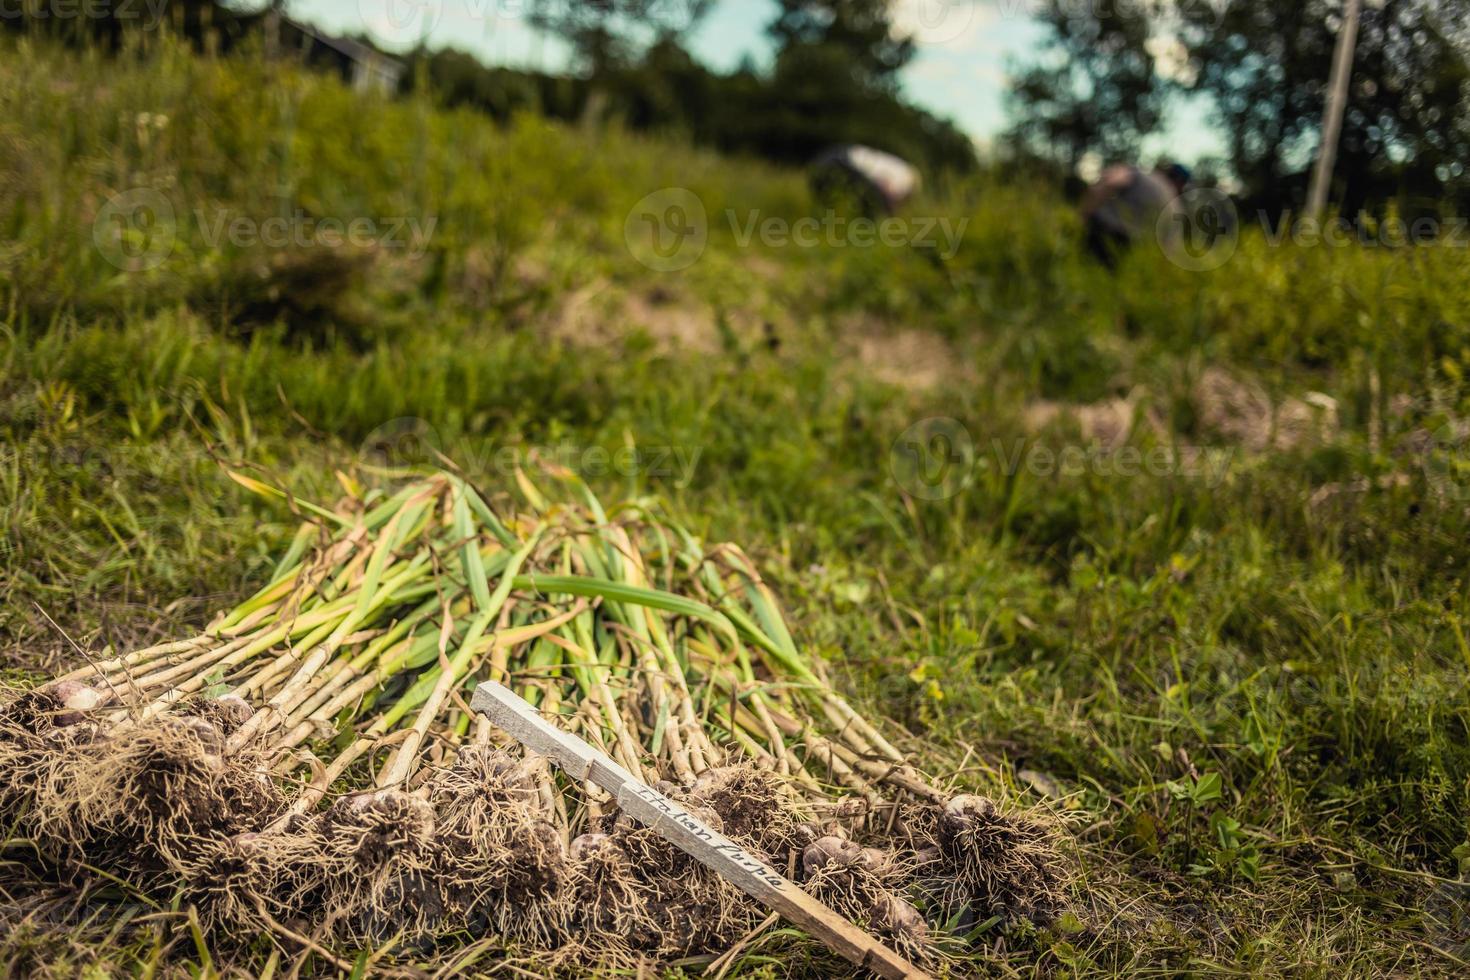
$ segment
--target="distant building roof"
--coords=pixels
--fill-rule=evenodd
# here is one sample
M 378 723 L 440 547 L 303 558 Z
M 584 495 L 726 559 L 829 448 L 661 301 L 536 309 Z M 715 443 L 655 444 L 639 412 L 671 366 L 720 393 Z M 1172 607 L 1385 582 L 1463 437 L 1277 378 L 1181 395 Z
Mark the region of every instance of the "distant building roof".
M 389 55 L 350 37 L 338 37 L 327 34 L 310 25 L 283 17 L 283 21 L 303 33 L 353 59 L 363 61 L 386 62 L 401 66 L 401 62 Z
M 404 68 L 401 61 L 367 44 L 352 38 L 329 35 L 308 24 L 282 16 L 282 26 L 298 33 L 320 49 L 326 49 L 339 58 L 344 78 L 358 89 L 374 88 L 390 93 L 396 86 Z

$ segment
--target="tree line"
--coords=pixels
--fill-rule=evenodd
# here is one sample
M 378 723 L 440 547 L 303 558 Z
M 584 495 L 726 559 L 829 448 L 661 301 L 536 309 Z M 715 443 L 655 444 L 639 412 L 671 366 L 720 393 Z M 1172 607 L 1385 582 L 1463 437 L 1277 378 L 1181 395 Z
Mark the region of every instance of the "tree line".
M 913 56 L 913 42 L 895 35 L 887 0 L 781 0 L 767 29 L 776 49 L 768 69 L 747 62 L 728 74 L 713 71 L 691 56 L 686 37 L 706 12 L 709 0 L 544 0 L 529 7 L 533 24 L 568 41 L 574 54 L 570 75 L 482 66 L 472 55 L 451 49 L 415 52 L 410 84 L 425 84 L 452 104 L 474 105 L 500 118 L 517 111 L 532 111 L 563 119 L 580 119 L 592 114 L 616 118 L 635 129 L 671 132 L 722 151 L 799 165 L 836 143 L 864 143 L 906 158 L 931 175 L 971 171 L 977 163 L 972 140 L 951 123 L 908 103 L 899 93 L 898 74 Z
M 630 128 L 676 134 L 722 151 L 799 165 L 832 143 L 865 143 L 907 158 L 932 178 L 977 168 L 973 143 L 958 127 L 906 101 L 898 76 L 914 55 L 914 43 L 895 30 L 890 0 L 777 0 L 767 29 L 774 51 L 769 65 L 743 64 L 729 73 L 715 72 L 690 55 L 688 39 L 714 0 L 518 0 L 534 26 L 569 43 L 574 61 L 561 73 L 490 66 L 463 50 L 422 48 L 407 55 L 402 85 L 503 118 L 522 110 L 567 120 L 619 120 Z M 1275 216 L 1301 206 L 1318 137 L 1329 68 L 1344 0 L 1029 0 L 1025 10 L 1048 28 L 1042 48 L 1013 72 L 1009 97 L 1012 126 L 996 146 L 1002 163 L 1030 172 L 1072 179 L 1089 156 L 1108 162 L 1138 160 L 1146 138 L 1163 130 L 1169 110 L 1195 112 L 1221 135 L 1222 158 L 1196 162 L 1199 173 L 1231 177 L 1245 207 Z M 1397 213 L 1406 218 L 1470 211 L 1470 0 L 1365 0 L 1331 198 L 1345 215 Z M 256 34 L 266 17 L 206 0 L 163 0 L 169 24 L 207 48 L 226 49 Z M 47 0 L 23 0 L 3 18 L 3 26 L 116 44 L 137 21 L 33 19 Z
M 1016 80 L 1012 93 L 1012 145 L 1023 155 L 1070 172 L 1086 153 L 1112 160 L 1135 158 L 1145 137 L 1160 130 L 1166 111 L 1184 97 L 1222 137 L 1224 157 L 1205 164 L 1238 180 L 1244 205 L 1276 215 L 1303 205 L 1311 163 L 1316 153 L 1332 54 L 1343 13 L 1343 0 L 1038 0 L 1037 14 L 1048 28 L 1046 49 Z M 1364 0 L 1330 201 L 1346 216 L 1381 215 L 1392 208 L 1405 217 L 1467 212 L 1470 190 L 1470 0 Z
M 420 48 L 396 58 L 408 62 L 400 83 L 406 91 L 424 90 L 450 104 L 472 106 L 500 119 L 524 111 L 570 121 L 617 121 L 633 129 L 671 133 L 724 152 L 749 155 L 787 164 L 802 164 L 833 143 L 865 143 L 908 159 L 932 178 L 974 170 L 977 162 L 971 139 L 952 124 L 907 102 L 898 91 L 898 72 L 913 55 L 913 43 L 895 36 L 887 0 L 781 0 L 768 28 L 775 50 L 771 65 L 761 68 L 747 62 L 728 74 L 712 71 L 689 54 L 687 36 L 708 10 L 711 0 L 524 0 L 532 24 L 569 42 L 574 60 L 564 73 L 487 66 L 472 54 L 451 48 Z M 256 38 L 269 21 L 262 10 L 247 11 L 209 0 L 163 0 L 163 22 L 204 49 L 223 52 Z M 120 16 L 120 3 L 100 3 L 93 18 L 47 18 L 47 0 L 19 0 L 21 16 L 2 18 L 7 28 L 52 33 L 72 42 L 122 47 L 129 33 L 158 23 Z M 375 48 L 367 36 L 352 39 Z

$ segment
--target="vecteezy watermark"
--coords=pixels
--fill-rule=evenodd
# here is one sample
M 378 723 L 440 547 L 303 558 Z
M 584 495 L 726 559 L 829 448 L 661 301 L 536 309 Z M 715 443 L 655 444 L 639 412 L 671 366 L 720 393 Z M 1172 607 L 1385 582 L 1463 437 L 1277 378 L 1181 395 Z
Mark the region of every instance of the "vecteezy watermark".
M 946 499 L 966 488 L 973 477 L 975 461 L 975 448 L 969 432 L 963 424 L 950 417 L 931 417 L 919 421 L 908 427 L 893 444 L 890 450 L 890 471 L 900 487 L 911 496 L 926 500 Z
M 1445 248 L 1470 248 L 1470 221 L 1465 218 L 1421 216 L 1410 221 L 1397 217 L 1376 218 L 1361 211 L 1354 220 L 1340 214 L 1324 220 L 1309 216 L 1297 216 L 1287 211 L 1273 223 L 1263 210 L 1257 215 L 1267 244 L 1277 248 L 1287 242 L 1298 247 L 1375 247 L 1396 248 L 1433 246 Z
M 625 445 L 614 449 L 566 440 L 538 445 L 509 445 L 491 440 L 462 437 L 447 443 L 433 424 L 416 417 L 400 417 L 377 426 L 360 444 L 359 455 L 369 465 L 387 468 L 433 466 L 447 460 L 469 472 L 511 478 L 533 460 L 561 468 L 587 478 L 638 477 L 670 482 L 676 489 L 683 489 L 691 483 L 703 451 L 699 446 L 667 445 Z
M 63 23 L 85 20 L 98 21 L 107 20 L 141 25 L 146 30 L 154 29 L 162 22 L 169 0 L 0 0 L 0 22 L 21 20 Z
M 211 211 L 199 208 L 192 213 L 203 241 L 209 248 L 218 248 L 223 241 L 235 247 L 300 248 L 381 248 L 402 250 L 414 258 L 423 253 L 437 225 L 437 217 L 402 216 L 383 218 L 359 216 L 345 219 L 328 216 L 316 217 L 298 209 L 290 214 L 260 218 L 226 209 Z
M 763 217 L 758 208 L 742 215 L 732 208 L 724 212 L 737 245 L 743 249 L 757 239 L 766 247 L 833 248 L 910 247 L 935 250 L 944 260 L 953 259 L 969 223 L 968 216 L 953 222 L 949 217 L 891 217 L 875 219 L 865 217 L 847 218 L 829 209 L 819 218 L 810 216 L 791 220 L 774 216 Z
M 143 187 L 126 190 L 111 196 L 99 210 L 94 220 L 92 234 L 95 245 L 110 264 L 124 271 L 144 271 L 155 268 L 168 258 L 176 239 L 174 207 L 166 196 L 156 189 Z
M 1434 427 L 1414 446 L 1409 458 L 1416 459 L 1423 476 L 1426 488 L 1437 498 L 1458 503 L 1470 500 L 1470 424 L 1461 419 L 1450 419 Z
M 891 216 L 886 218 L 846 217 L 830 209 L 820 215 L 794 219 L 764 214 L 758 209 L 742 211 L 731 208 L 722 215 L 738 248 L 749 248 L 755 241 L 768 248 L 915 248 L 935 251 L 947 261 L 955 255 L 970 221 L 969 217 Z M 678 271 L 693 265 L 704 253 L 710 233 L 709 218 L 701 198 L 684 187 L 667 187 L 640 198 L 624 219 L 624 237 L 628 250 L 640 263 L 658 271 Z
M 1238 218 L 1234 204 L 1227 194 L 1212 188 L 1195 188 L 1184 192 L 1159 214 L 1156 225 L 1156 240 L 1167 258 L 1177 266 L 1192 271 L 1209 271 L 1220 267 L 1236 253 L 1239 237 Z
M 445 0 L 357 0 L 358 14 L 369 35 L 378 43 L 391 46 L 408 45 L 423 41 L 444 18 L 446 6 Z M 490 0 L 483 0 L 488 5 L 492 5 Z M 477 0 L 467 0 L 473 4 Z
M 211 250 L 227 245 L 237 248 L 327 248 L 390 249 L 418 258 L 425 251 L 437 225 L 437 216 L 355 217 L 314 216 L 299 209 L 289 214 L 259 217 L 228 209 L 196 209 L 186 215 L 184 222 L 191 220 L 201 242 Z M 135 188 L 114 194 L 100 208 L 93 224 L 93 239 L 100 252 L 114 267 L 131 272 L 155 269 L 167 260 L 182 232 L 181 221 L 168 197 L 154 188 Z
M 895 35 L 909 39 L 919 46 L 942 46 L 963 37 L 990 19 L 988 11 L 981 11 L 982 0 L 895 0 L 890 9 Z
M 703 203 L 693 192 L 681 187 L 670 187 L 655 191 L 639 200 L 628 213 L 624 225 L 624 241 L 632 256 L 646 266 L 657 271 L 678 271 L 689 267 L 703 255 L 708 239 L 708 219 Z
M 1056 446 L 1023 437 L 1007 439 L 995 438 L 980 446 L 962 423 L 950 417 L 931 417 L 910 425 L 890 446 L 889 470 L 900 490 L 912 497 L 925 500 L 949 499 L 967 488 L 979 472 L 992 471 L 1008 476 L 1024 473 L 1040 479 L 1089 475 L 1106 478 L 1184 476 L 1200 478 L 1213 488 L 1223 480 L 1233 460 L 1233 450 L 1161 445 L 1145 448 L 1132 445 L 1109 446 L 1099 443 Z
M 412 45 L 422 41 L 441 24 L 453 22 L 457 27 L 466 23 L 490 27 L 499 22 L 524 21 L 535 24 L 543 12 L 554 21 L 557 11 L 542 0 L 357 0 L 358 13 L 369 34 L 378 42 L 390 45 Z M 657 24 L 660 29 L 679 34 L 691 28 L 703 6 L 703 0 L 596 0 L 585 5 L 612 21 L 623 20 Z
M 987 0 L 1002 19 L 1036 19 L 1040 17 L 1057 17 L 1075 21 L 1079 20 L 1157 18 L 1165 5 L 1159 0 Z M 1167 7 L 1173 18 L 1198 22 L 1208 21 L 1213 26 L 1218 27 L 1232 0 L 1173 0 Z M 954 3 L 964 3 L 966 0 L 950 0 Z
M 1470 955 L 1470 873 L 1457 880 L 1438 882 L 1425 903 L 1424 915 L 1431 943 L 1437 948 L 1462 957 Z
M 1408 219 L 1395 216 L 1377 217 L 1360 211 L 1356 216 L 1338 215 L 1322 218 L 1285 211 L 1274 219 L 1264 210 L 1257 210 L 1255 219 L 1266 247 L 1327 248 L 1470 248 L 1470 218 L 1425 216 Z M 1155 227 L 1155 240 L 1166 257 L 1175 264 L 1190 271 L 1209 271 L 1224 265 L 1237 251 L 1241 234 L 1240 217 L 1232 200 L 1222 192 L 1208 187 L 1188 190 L 1160 212 Z

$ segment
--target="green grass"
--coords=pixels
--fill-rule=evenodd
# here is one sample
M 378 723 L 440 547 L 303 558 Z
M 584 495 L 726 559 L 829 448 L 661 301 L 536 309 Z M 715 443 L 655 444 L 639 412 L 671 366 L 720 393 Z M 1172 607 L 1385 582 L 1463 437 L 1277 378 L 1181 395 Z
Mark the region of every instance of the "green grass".
M 1470 348 L 1470 258 L 1461 249 L 1273 248 L 1252 229 L 1220 270 L 1192 273 L 1144 253 L 1111 278 L 1079 255 L 1075 218 L 1043 190 L 982 179 L 911 213 L 971 219 L 959 253 L 946 264 L 909 249 L 739 247 L 723 217 L 727 207 L 798 218 L 810 209 L 801 176 L 614 131 L 580 132 L 525 118 L 502 130 L 472 114 L 357 96 L 321 78 L 195 58 L 165 43 L 117 62 L 4 40 L 0 55 L 0 650 L 12 679 L 34 679 L 77 656 L 41 610 L 86 648 L 124 647 L 201 624 L 263 583 L 294 527 L 290 514 L 232 485 L 215 460 L 245 461 L 319 500 L 396 418 L 424 419 L 438 444 L 489 491 L 506 485 L 505 450 L 566 447 L 605 497 L 655 493 L 702 535 L 741 542 L 769 572 L 798 632 L 863 706 L 901 726 L 929 771 L 985 793 L 1058 809 L 1075 834 L 1080 917 L 1038 934 L 992 939 L 967 968 L 1022 973 L 1462 974 L 1470 960 L 1470 656 L 1466 570 L 1470 481 L 1463 444 Z M 136 905 L 122 886 L 93 879 L 88 903 L 24 881 L 10 841 L 0 962 L 64 975 L 96 958 L 121 971 L 267 968 L 266 940 L 189 935 L 184 912 Z M 423 252 L 211 244 L 191 216 L 158 269 L 119 271 L 92 237 L 95 214 L 115 191 L 154 187 L 182 214 L 436 219 Z M 1141 452 L 1205 448 L 1215 471 L 1163 466 L 1144 473 L 1002 465 L 1019 450 L 1091 446 L 1077 421 L 1036 422 L 1034 408 L 1127 396 L 1137 421 L 1126 445 Z M 624 217 L 643 195 L 674 184 L 696 191 L 711 218 L 708 251 L 686 271 L 658 274 L 633 261 L 623 240 Z M 1323 436 L 1277 447 L 1223 423 L 1204 390 L 1221 369 L 1278 401 L 1329 395 L 1337 420 Z M 945 500 L 906 495 L 890 463 L 901 432 L 933 415 L 957 419 L 977 448 L 969 482 Z M 900 348 L 857 356 L 854 319 L 879 339 L 917 330 L 946 352 L 926 385 L 887 382 Z M 694 463 L 625 475 L 597 464 L 628 445 Z M 796 970 L 830 972 L 819 952 L 779 937 L 739 966 L 758 975 L 761 955 L 793 956 Z M 457 953 L 401 950 L 389 954 L 434 970 Z M 574 307 L 599 340 L 552 328 Z M 696 323 L 684 344 L 669 340 L 669 317 Z

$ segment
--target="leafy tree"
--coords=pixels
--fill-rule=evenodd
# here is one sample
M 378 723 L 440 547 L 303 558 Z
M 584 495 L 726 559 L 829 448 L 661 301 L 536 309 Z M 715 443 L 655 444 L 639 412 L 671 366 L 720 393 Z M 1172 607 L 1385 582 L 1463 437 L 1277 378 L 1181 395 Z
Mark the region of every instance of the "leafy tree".
M 913 58 L 914 46 L 912 39 L 895 34 L 888 0 L 779 0 L 779 13 L 767 30 L 777 43 L 777 63 L 799 61 L 831 64 L 840 58 L 851 76 L 841 82 L 891 90 L 896 87 L 897 73 Z
M 1167 99 L 1183 91 L 1206 95 L 1227 143 L 1228 168 L 1242 184 L 1247 207 L 1275 215 L 1303 203 L 1311 164 L 1318 150 L 1325 92 L 1344 0 L 1278 0 L 1272 4 L 1194 0 L 1157 4 L 1103 4 L 1088 9 L 1066 0 L 1048 0 L 1043 16 L 1052 33 L 1042 56 L 1018 77 L 1011 95 L 1016 146 L 1071 170 L 1084 153 L 1094 150 L 1110 160 L 1135 154 L 1142 137 L 1158 128 Z M 1364 5 L 1330 199 L 1346 214 L 1383 211 L 1392 200 L 1406 217 L 1470 203 L 1470 0 L 1367 0 Z M 1187 63 L 1170 80 L 1160 77 L 1150 41 L 1173 39 L 1182 45 Z
M 692 29 L 708 11 L 713 0 L 532 0 L 529 21 L 539 29 L 559 35 L 569 42 L 584 70 L 595 75 L 616 67 L 625 67 L 634 60 L 635 42 L 640 40 L 646 44 L 677 37 Z
M 1169 87 L 1158 77 L 1148 43 L 1152 27 L 1145 5 L 1129 3 L 1082 5 L 1066 0 L 1047 0 L 1038 17 L 1051 29 L 1037 61 L 1018 76 L 1011 93 L 1011 108 L 1016 120 L 1010 135 L 1023 151 L 1073 171 L 1084 153 L 1095 152 L 1110 160 L 1125 159 L 1135 155 L 1141 138 L 1159 125 Z
M 1369 0 L 1363 7 L 1331 198 L 1348 214 L 1395 197 L 1410 212 L 1435 208 L 1444 197 L 1470 203 L 1464 164 L 1470 154 L 1470 0 Z M 1253 203 L 1274 213 L 1303 201 L 1307 173 L 1316 152 L 1326 84 L 1342 8 L 1342 0 L 1278 0 L 1270 5 L 1234 3 L 1220 10 L 1184 7 L 1181 36 L 1198 71 L 1197 89 L 1212 96 L 1228 138 L 1231 160 Z
M 914 57 L 914 41 L 896 32 L 889 0 L 779 0 L 776 16 L 767 28 L 777 47 L 773 73 L 729 123 L 741 136 L 742 145 L 728 148 L 751 150 L 774 159 L 801 164 L 834 143 L 864 143 L 896 154 L 933 173 L 971 170 L 975 165 L 974 149 L 968 138 L 954 126 L 904 102 L 898 92 L 898 73 Z

